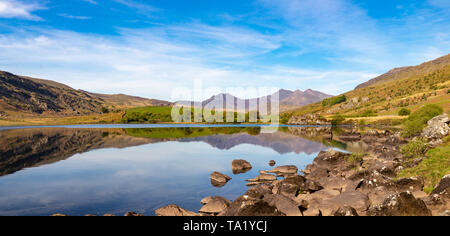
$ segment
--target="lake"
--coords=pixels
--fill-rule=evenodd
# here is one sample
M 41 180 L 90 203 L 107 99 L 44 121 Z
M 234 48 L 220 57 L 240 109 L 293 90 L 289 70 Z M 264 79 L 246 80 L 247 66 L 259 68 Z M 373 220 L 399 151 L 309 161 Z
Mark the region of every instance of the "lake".
M 275 160 L 278 165 L 295 165 L 301 170 L 311 163 L 320 151 L 334 148 L 342 151 L 355 152 L 365 151 L 366 144 L 359 142 L 350 143 L 339 140 L 326 140 L 322 138 L 323 133 L 330 132 L 330 127 L 285 126 L 278 128 L 255 125 L 225 125 L 219 126 L 197 125 L 93 125 L 89 126 L 24 127 L 9 127 L 0 129 L 0 215 L 51 215 L 57 213 L 72 215 L 82 215 L 89 214 L 102 215 L 107 213 L 121 215 L 130 210 L 147 215 L 154 215 L 154 210 L 170 204 L 176 204 L 188 210 L 197 211 L 201 208 L 200 199 L 209 196 L 221 196 L 233 200 L 247 191 L 245 180 L 256 177 L 260 170 L 273 169 L 268 164 L 270 160 Z M 234 159 L 244 159 L 252 163 L 253 169 L 244 174 L 234 175 L 230 166 Z M 220 188 L 211 185 L 210 175 L 214 170 L 230 176 L 232 180 Z

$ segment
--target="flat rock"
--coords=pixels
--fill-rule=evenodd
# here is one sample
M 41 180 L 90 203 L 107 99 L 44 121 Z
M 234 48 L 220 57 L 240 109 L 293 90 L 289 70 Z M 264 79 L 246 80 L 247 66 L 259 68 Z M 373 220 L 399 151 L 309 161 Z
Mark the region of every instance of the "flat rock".
M 176 205 L 170 205 L 157 209 L 154 213 L 158 216 L 197 216 L 199 215 L 195 213 L 184 209 Z
M 277 177 L 276 176 L 269 174 L 265 174 L 263 173 L 261 174 L 255 178 L 253 179 L 245 180 L 248 182 L 268 182 L 277 180 Z
M 291 175 L 298 174 L 298 168 L 295 166 L 291 165 L 287 165 L 285 166 L 280 166 L 276 167 L 273 169 L 269 171 L 266 172 L 271 173 L 273 173 L 282 176 L 287 175 Z
M 231 201 L 222 197 L 221 197 L 215 196 L 217 197 L 208 197 L 202 200 L 201 203 L 205 205 L 198 211 L 201 213 L 215 215 L 223 211 L 228 207 L 231 205 Z

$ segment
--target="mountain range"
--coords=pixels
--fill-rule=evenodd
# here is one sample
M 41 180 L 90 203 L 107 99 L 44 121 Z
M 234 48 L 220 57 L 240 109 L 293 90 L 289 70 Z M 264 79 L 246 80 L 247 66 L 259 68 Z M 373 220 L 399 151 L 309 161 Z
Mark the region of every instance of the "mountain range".
M 279 97 L 280 110 L 284 111 L 301 107 L 312 103 L 319 102 L 323 100 L 332 96 L 321 92 L 309 89 L 305 91 L 297 90 L 293 91 L 282 89 L 273 94 L 259 98 L 243 99 L 239 98 L 230 94 L 219 94 L 201 102 L 183 101 L 179 101 L 175 104 L 182 106 L 189 106 L 200 107 L 205 107 L 213 102 L 221 105 L 225 108 L 227 107 L 227 103 L 232 104 L 236 108 L 241 104 L 242 108 L 245 107 L 245 112 L 254 110 L 258 110 L 259 103 L 263 101 L 267 101 L 269 109 L 272 97 Z M 243 109 L 234 109 L 241 112 L 244 110 Z

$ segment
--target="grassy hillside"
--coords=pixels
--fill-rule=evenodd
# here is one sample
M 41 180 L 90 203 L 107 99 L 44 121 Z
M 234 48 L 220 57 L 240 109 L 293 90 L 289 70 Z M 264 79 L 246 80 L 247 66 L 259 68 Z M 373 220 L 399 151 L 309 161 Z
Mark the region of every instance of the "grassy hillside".
M 366 82 L 358 86 L 357 85 L 357 89 L 366 87 L 380 83 L 383 83 L 400 79 L 405 78 L 417 77 L 421 77 L 428 74 L 442 69 L 446 66 L 450 64 L 450 54 L 447 55 L 439 58 L 422 64 L 417 66 L 404 67 L 400 68 L 396 68 L 384 74 Z
M 381 82 L 365 87 L 359 88 L 336 97 L 328 99 L 323 102 L 309 105 L 297 110 L 288 112 L 287 115 L 302 115 L 310 113 L 316 113 L 328 118 L 338 115 L 348 119 L 361 120 L 365 120 L 369 121 L 383 119 L 402 119 L 405 117 L 399 116 L 399 110 L 406 109 L 413 112 L 427 104 L 436 104 L 442 107 L 445 112 L 450 112 L 450 64 L 442 65 L 441 63 L 438 68 L 434 63 L 430 63 L 419 66 L 421 70 L 413 70 L 417 73 L 406 73 L 403 77 L 399 77 L 394 80 L 390 80 L 386 82 Z M 430 67 L 424 67 L 424 65 L 430 65 Z

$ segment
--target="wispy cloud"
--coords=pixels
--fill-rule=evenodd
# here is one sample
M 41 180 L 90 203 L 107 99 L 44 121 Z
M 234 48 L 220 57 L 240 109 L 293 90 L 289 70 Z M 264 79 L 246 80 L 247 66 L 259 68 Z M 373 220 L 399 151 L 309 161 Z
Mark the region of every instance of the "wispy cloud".
M 68 14 L 59 14 L 59 16 L 70 19 L 85 20 L 92 19 L 92 17 L 84 16 L 76 16 Z
M 137 10 L 138 13 L 143 14 L 149 16 L 153 16 L 154 13 L 158 11 L 160 11 L 161 10 L 157 8 L 145 3 L 138 2 L 134 0 L 112 0 L 115 2 L 123 5 L 133 9 Z
M 45 9 L 45 7 L 37 3 L 24 3 L 20 1 L 16 0 L 0 0 L 0 18 L 19 18 L 31 20 L 41 20 L 41 18 L 37 16 L 32 14 L 32 12 L 37 11 L 35 10 Z
M 98 5 L 98 2 L 94 0 L 83 0 L 83 1 L 96 5 Z

